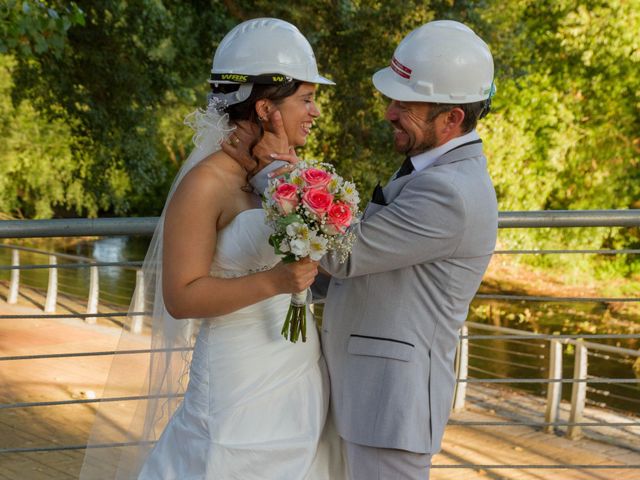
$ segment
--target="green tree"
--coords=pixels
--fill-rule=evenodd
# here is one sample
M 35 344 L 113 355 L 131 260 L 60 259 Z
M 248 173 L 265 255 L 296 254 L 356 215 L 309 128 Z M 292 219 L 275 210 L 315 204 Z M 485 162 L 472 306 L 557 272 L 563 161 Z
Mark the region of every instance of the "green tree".
M 24 56 L 31 56 L 49 52 L 59 59 L 63 53 L 67 32 L 73 25 L 84 25 L 84 14 L 74 2 L 65 2 L 38 0 L 6 0 L 0 8 L 0 53 L 15 51 Z
M 86 21 L 68 28 L 62 55 L 53 50 L 25 52 L 16 48 L 10 51 L 18 61 L 12 73 L 14 82 L 13 95 L 14 105 L 28 99 L 41 114 L 52 120 L 63 118 L 68 121 L 73 137 L 72 154 L 82 173 L 81 180 L 87 194 L 81 203 L 74 206 L 77 214 L 94 216 L 101 212 L 120 214 L 134 210 L 141 214 L 156 210 L 176 167 L 171 158 L 176 153 L 167 149 L 180 125 L 167 130 L 166 120 L 189 104 L 194 104 L 197 94 L 196 85 L 203 85 L 213 38 L 227 30 L 226 16 L 220 7 L 203 2 L 118 1 L 116 0 L 76 2 Z
M 1 11 L 7 41 L 0 44 L 17 61 L 11 69 L 13 109 L 32 108 L 32 122 L 64 129 L 64 152 L 50 161 L 73 158 L 73 181 L 60 188 L 82 194 L 65 195 L 38 214 L 73 212 L 83 215 L 157 212 L 173 174 L 189 151 L 190 132 L 181 123 L 183 115 L 204 103 L 210 59 L 220 38 L 234 25 L 251 17 L 274 16 L 293 22 L 313 44 L 321 71 L 335 80 L 338 86 L 321 88 L 318 95 L 324 113 L 304 154 L 330 160 L 347 176 L 356 179 L 364 199 L 377 180 L 384 181 L 400 162 L 391 145 L 391 131 L 384 119 L 385 100 L 373 89 L 370 75 L 387 64 L 397 43 L 412 29 L 433 18 L 461 20 L 469 25 L 489 43 L 495 58 L 497 91 L 492 114 L 480 123 L 501 210 L 639 208 L 640 90 L 639 64 L 640 0 L 481 1 L 381 2 L 373 0 L 321 0 L 283 4 L 265 0 L 169 0 L 42 2 L 31 0 Z M 504 232 L 505 246 L 578 245 L 588 239 L 591 246 L 638 245 L 638 232 L 607 230 L 588 233 L 575 229 L 551 232 Z M 24 198 L 20 211 L 34 211 L 33 196 Z M 49 43 L 46 49 L 36 39 L 38 31 Z M 51 24 L 51 7 L 59 18 Z M 31 8 L 25 15 L 23 4 Z
M 12 87 L 11 72 L 15 62 L 8 56 L 0 55 L 0 164 L 3 168 L 0 172 L 0 212 L 11 212 L 14 216 L 30 218 L 51 218 L 57 210 L 73 209 L 75 205 L 84 203 L 86 194 L 81 181 L 81 173 L 78 162 L 73 158 L 72 152 L 73 138 L 68 124 L 64 119 L 64 112 L 60 112 L 57 120 L 49 121 L 40 115 L 29 101 L 20 102 L 16 107 L 12 104 L 9 93 Z

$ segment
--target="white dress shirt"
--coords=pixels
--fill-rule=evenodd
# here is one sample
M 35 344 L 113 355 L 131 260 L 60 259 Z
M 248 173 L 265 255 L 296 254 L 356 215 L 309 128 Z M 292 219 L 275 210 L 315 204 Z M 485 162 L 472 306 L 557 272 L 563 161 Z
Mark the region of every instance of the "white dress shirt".
M 442 145 L 433 149 L 423 152 L 411 157 L 411 161 L 415 169 L 412 173 L 420 171 L 435 163 L 438 158 L 447 152 L 465 143 L 481 139 L 475 129 L 470 132 L 458 137 L 454 138 Z

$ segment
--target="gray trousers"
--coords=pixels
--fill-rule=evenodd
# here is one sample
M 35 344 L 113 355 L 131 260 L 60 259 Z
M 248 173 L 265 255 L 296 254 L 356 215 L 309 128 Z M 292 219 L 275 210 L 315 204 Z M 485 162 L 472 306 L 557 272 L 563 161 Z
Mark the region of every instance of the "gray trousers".
M 346 459 L 350 480 L 429 480 L 431 459 L 431 454 L 421 454 L 402 450 L 371 447 L 356 444 L 345 441 Z

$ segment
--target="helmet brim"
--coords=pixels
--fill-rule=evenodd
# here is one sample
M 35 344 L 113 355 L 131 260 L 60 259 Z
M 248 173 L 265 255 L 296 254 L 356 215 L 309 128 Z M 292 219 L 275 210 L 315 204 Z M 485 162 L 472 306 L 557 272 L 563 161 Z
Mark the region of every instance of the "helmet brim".
M 416 93 L 408 84 L 404 84 L 398 81 L 398 76 L 389 66 L 380 70 L 373 75 L 372 81 L 376 89 L 385 96 L 393 100 L 402 101 L 425 101 L 424 96 Z
M 480 95 L 468 95 L 463 98 L 453 98 L 449 95 L 435 93 L 430 95 L 423 94 L 415 91 L 415 85 L 406 83 L 399 79 L 398 75 L 390 66 L 380 70 L 373 75 L 372 80 L 375 88 L 386 97 L 398 101 L 453 104 L 464 104 L 487 100 L 490 94 Z
M 308 82 L 311 83 L 326 85 L 337 85 L 332 81 L 320 75 L 317 75 L 314 80 Z

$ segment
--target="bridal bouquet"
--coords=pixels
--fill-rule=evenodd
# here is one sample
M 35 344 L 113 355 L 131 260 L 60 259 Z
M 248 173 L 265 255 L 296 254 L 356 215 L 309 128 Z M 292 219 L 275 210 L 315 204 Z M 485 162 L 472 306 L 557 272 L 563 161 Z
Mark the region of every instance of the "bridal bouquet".
M 270 181 L 263 197 L 263 207 L 266 212 L 266 220 L 276 232 L 269 237 L 269 242 L 286 263 L 299 260 L 307 256 L 316 261 L 321 259 L 327 252 L 336 251 L 343 262 L 349 254 L 355 236 L 348 231 L 348 227 L 357 221 L 359 196 L 354 184 L 337 175 L 333 167 L 329 164 L 314 161 L 300 161 L 291 172 Z M 291 303 L 282 330 L 282 335 L 292 342 L 297 342 L 299 337 L 306 342 L 306 305 L 307 291 L 292 294 Z

